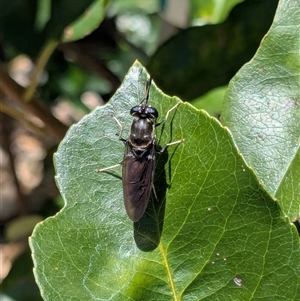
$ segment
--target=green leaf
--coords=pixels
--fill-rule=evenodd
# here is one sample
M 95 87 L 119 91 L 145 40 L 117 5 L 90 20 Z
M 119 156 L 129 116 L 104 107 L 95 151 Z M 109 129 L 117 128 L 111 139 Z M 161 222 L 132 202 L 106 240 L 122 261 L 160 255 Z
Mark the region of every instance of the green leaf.
M 51 0 L 41 0 L 37 1 L 37 8 L 35 24 L 37 29 L 40 31 L 42 30 L 50 19 L 51 17 Z
M 95 0 L 84 0 L 80 1 L 64 0 L 53 0 L 51 10 L 51 17 L 48 24 L 49 39 L 60 40 L 64 31 L 66 27 L 79 18 L 84 12 Z
M 231 82 L 226 96 L 224 110 L 222 114 L 222 123 L 229 128 L 240 151 L 243 155 L 248 165 L 252 167 L 260 181 L 268 192 L 277 199 L 286 215 L 292 220 L 300 218 L 300 119 L 300 35 L 299 31 L 300 9 L 299 0 L 283 0 L 279 4 L 274 22 L 253 59 L 241 69 Z
M 260 42 L 272 23 L 277 4 L 277 1 L 272 0 L 256 1 L 250 0 L 239 4 L 232 10 L 227 20 L 221 24 L 200 26 L 187 28 L 171 38 L 161 45 L 157 51 L 151 58 L 148 68 L 149 72 L 161 88 L 170 95 L 176 95 L 180 97 L 184 100 L 191 100 L 198 97 L 216 87 L 226 85 L 240 68 L 253 57 L 258 47 Z
M 104 16 L 104 10 L 107 0 L 83 0 L 79 1 L 65 0 L 35 0 L 31 1 L 15 0 L 17 1 L 2 0 L 0 14 L 0 33 L 5 36 L 6 41 L 11 44 L 20 52 L 24 52 L 32 57 L 36 57 L 41 50 L 42 45 L 53 39 L 56 41 L 63 39 L 63 42 L 68 42 L 82 38 L 99 26 Z
M 210 23 L 218 23 L 225 20 L 232 8 L 237 4 L 245 0 L 207 0 L 205 1 L 191 0 L 191 12 L 193 16 L 193 22 Z
M 159 2 L 157 1 L 150 1 L 128 0 L 126 1 L 122 0 L 115 0 L 110 2 L 108 9 L 108 15 L 111 17 L 117 17 L 118 15 L 131 14 L 154 14 L 154 13 L 159 11 Z
M 123 136 L 127 135 L 132 119 L 129 113 L 130 108 L 139 104 L 143 97 L 147 73 L 137 61 L 130 70 L 119 89 L 107 105 L 95 110 L 70 129 L 55 155 L 56 180 L 66 205 L 57 215 L 44 221 L 37 226 L 30 240 L 37 282 L 45 300 L 198 300 L 202 299 L 217 300 L 244 300 L 262 299 L 295 300 L 299 297 L 300 256 L 299 239 L 296 229 L 290 225 L 281 212 L 277 203 L 273 201 L 263 189 L 236 150 L 229 133 L 218 121 L 188 104 L 182 103 L 172 112 L 164 125 L 157 127 L 157 140 L 160 145 L 183 138 L 184 142 L 175 146 L 170 146 L 164 154 L 157 156 L 157 165 L 154 184 L 160 201 L 151 200 L 145 214 L 139 222 L 133 224 L 126 215 L 122 199 L 121 168 L 97 174 L 96 169 L 116 164 L 123 159 L 124 144 L 118 140 L 119 126 L 112 117 L 113 113 L 123 126 Z M 177 103 L 178 99 L 166 96 L 153 83 L 150 90 L 150 102 L 159 112 L 161 121 L 168 110 Z M 242 285 L 238 285 L 237 279 L 241 279 Z
M 221 113 L 222 109 L 224 96 L 227 89 L 227 86 L 222 86 L 224 87 L 220 87 L 213 89 L 204 95 L 190 102 L 192 105 L 198 109 L 202 109 L 209 113 L 211 115 L 215 117 L 219 117 Z
M 102 20 L 103 20 L 105 11 L 104 10 L 105 4 L 105 0 L 98 0 L 93 3 L 90 8 L 87 9 L 84 14 L 66 28 L 65 27 L 63 38 L 63 42 L 68 42 L 81 39 L 89 34 L 98 27 Z

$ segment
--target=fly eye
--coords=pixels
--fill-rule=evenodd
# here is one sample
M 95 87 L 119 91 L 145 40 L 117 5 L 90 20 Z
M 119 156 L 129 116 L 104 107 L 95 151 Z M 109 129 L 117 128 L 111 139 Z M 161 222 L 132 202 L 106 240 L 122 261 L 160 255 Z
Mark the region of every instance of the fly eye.
M 147 114 L 148 115 L 149 115 L 153 118 L 158 118 L 158 112 L 155 108 L 151 107 L 148 107 L 146 112 Z
M 135 106 L 131 108 L 130 113 L 132 116 L 138 116 L 140 113 L 140 106 Z

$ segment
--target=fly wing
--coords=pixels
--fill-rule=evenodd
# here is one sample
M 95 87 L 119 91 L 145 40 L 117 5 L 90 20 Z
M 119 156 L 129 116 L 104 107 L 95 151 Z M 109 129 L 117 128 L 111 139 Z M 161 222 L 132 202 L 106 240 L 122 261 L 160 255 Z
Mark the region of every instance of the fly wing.
M 154 174 L 155 160 L 155 148 L 140 158 L 136 158 L 133 154 L 129 145 L 127 144 L 124 156 L 122 177 L 123 179 L 123 190 L 125 207 L 128 215 L 131 220 L 135 222 L 139 220 L 143 215 L 147 207 L 150 198 L 152 187 Z

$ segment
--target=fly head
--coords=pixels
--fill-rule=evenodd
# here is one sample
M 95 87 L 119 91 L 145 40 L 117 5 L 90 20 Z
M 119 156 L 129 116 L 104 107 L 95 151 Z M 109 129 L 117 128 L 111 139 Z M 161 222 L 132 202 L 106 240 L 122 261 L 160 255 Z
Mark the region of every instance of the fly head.
M 135 106 L 130 110 L 130 114 L 135 117 L 140 118 L 145 118 L 154 119 L 158 118 L 158 111 L 154 108 L 146 104 L 142 104 L 142 105 Z

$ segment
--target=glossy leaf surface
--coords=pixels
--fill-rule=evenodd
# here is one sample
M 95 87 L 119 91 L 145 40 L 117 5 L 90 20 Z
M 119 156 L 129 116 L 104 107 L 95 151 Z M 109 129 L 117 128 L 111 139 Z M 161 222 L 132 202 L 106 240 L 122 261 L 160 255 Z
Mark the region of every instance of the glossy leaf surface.
M 267 191 L 277 199 L 286 215 L 293 221 L 300 218 L 300 89 L 300 35 L 299 31 L 300 19 L 299 0 L 282 0 L 279 5 L 274 22 L 253 59 L 240 70 L 231 82 L 224 101 L 224 109 L 222 113 L 222 123 L 229 128 L 239 149 L 248 164 L 252 167 Z
M 157 137 L 160 145 L 183 138 L 184 143 L 168 148 L 167 152 L 158 157 L 155 179 L 155 186 L 160 202 L 152 201 L 141 221 L 133 224 L 126 215 L 122 198 L 121 167 L 106 173 L 96 173 L 95 169 L 113 165 L 122 160 L 124 145 L 118 139 L 119 127 L 110 115 L 114 114 L 124 127 L 123 136 L 127 135 L 132 119 L 129 113 L 130 108 L 140 102 L 144 94 L 145 71 L 137 62 L 130 70 L 121 86 L 109 104 L 94 111 L 71 128 L 55 155 L 58 185 L 66 204 L 61 212 L 43 222 L 36 228 L 30 241 L 35 265 L 35 275 L 45 300 L 69 300 L 73 298 L 80 300 L 228 300 L 228 295 L 234 300 L 251 300 L 261 298 L 277 298 L 281 300 L 295 300 L 299 291 L 300 259 L 299 238 L 295 228 L 290 225 L 281 212 L 280 208 L 262 188 L 237 151 L 227 130 L 215 119 L 183 102 L 162 127 L 157 127 Z M 168 111 L 178 100 L 165 95 L 152 84 L 150 92 L 150 104 L 156 107 L 162 119 Z M 236 280 L 241 279 L 242 285 Z

